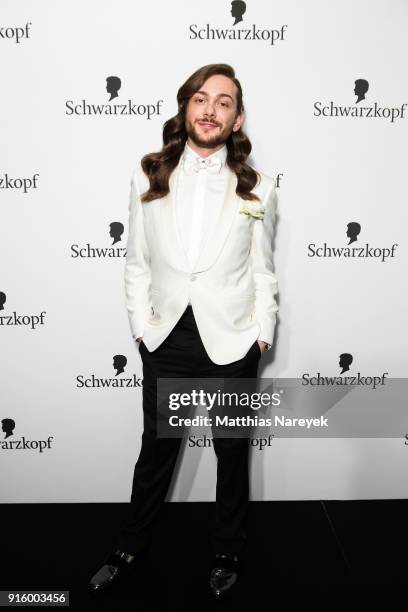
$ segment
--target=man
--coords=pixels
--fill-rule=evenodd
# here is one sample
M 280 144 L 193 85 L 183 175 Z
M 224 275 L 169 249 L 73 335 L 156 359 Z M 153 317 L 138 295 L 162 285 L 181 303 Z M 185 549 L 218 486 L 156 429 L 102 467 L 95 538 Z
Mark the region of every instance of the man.
M 256 378 L 260 356 L 272 344 L 278 307 L 274 297 L 277 293 L 277 281 L 273 271 L 272 242 L 276 209 L 276 198 L 273 178 L 257 172 L 245 162 L 252 147 L 242 128 L 244 117 L 241 86 L 231 65 L 213 64 L 198 69 L 178 90 L 178 114 L 164 124 L 162 151 L 145 156 L 132 177 L 129 210 L 129 232 L 125 273 L 126 303 L 133 336 L 138 343 L 143 366 L 143 398 L 144 428 L 140 453 L 134 471 L 129 520 L 119 533 L 116 550 L 108 555 L 105 564 L 91 579 L 90 588 L 98 591 L 113 583 L 135 565 L 149 545 L 152 525 L 168 490 L 181 439 L 156 437 L 157 378 L 187 377 L 218 378 Z M 210 575 L 210 587 L 216 598 L 226 593 L 237 580 L 239 556 L 246 538 L 244 526 L 249 496 L 248 469 L 248 438 L 212 438 L 218 463 L 214 530 L 212 536 L 214 554 Z

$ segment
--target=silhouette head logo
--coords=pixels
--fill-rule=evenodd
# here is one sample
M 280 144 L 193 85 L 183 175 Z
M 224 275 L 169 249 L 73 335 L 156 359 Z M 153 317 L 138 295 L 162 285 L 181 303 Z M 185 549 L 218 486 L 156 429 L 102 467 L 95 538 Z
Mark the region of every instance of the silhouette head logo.
M 350 244 L 355 241 L 357 241 L 357 237 L 359 234 L 361 230 L 361 225 L 357 222 L 349 222 L 347 225 L 347 235 L 350 239 L 348 243 L 349 244 Z
M 106 78 L 107 85 L 106 86 L 106 90 L 110 95 L 109 101 L 110 101 L 114 98 L 118 97 L 118 92 L 121 87 L 121 80 L 119 77 L 115 76 L 110 76 Z
M 118 354 L 113 357 L 113 366 L 116 371 L 115 377 L 116 376 L 117 376 L 123 372 L 124 372 L 126 364 L 127 364 L 127 358 L 123 355 Z
M 119 242 L 124 231 L 124 225 L 120 222 L 111 222 L 109 226 L 110 228 L 109 235 L 114 239 L 112 244 Z
M 2 310 L 4 309 L 4 305 L 6 301 L 6 295 L 5 293 L 0 291 L 0 310 Z
M 339 359 L 339 365 L 342 369 L 341 374 L 350 369 L 350 366 L 353 360 L 353 356 L 351 354 L 347 353 L 341 353 Z
M 235 21 L 234 21 L 233 25 L 235 25 L 240 22 L 243 21 L 243 16 L 246 11 L 246 3 L 242 0 L 232 0 L 231 5 L 231 16 L 234 17 Z
M 363 79 L 357 79 L 355 81 L 354 94 L 358 96 L 358 98 L 355 103 L 357 103 L 363 99 L 365 99 L 365 95 L 367 92 L 369 88 L 369 84 L 367 80 Z
M 5 418 L 1 420 L 2 424 L 2 431 L 4 431 L 6 435 L 5 434 L 5 438 L 9 438 L 8 437 L 13 435 L 13 431 L 15 427 L 15 422 L 13 419 L 9 418 Z

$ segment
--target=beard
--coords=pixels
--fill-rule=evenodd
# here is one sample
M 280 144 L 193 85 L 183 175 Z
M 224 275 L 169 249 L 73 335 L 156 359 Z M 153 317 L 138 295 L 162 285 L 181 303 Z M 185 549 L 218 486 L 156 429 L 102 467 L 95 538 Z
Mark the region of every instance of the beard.
M 203 148 L 207 148 L 211 149 L 226 143 L 232 131 L 232 127 L 229 133 L 226 133 L 226 131 L 219 132 L 213 136 L 208 136 L 204 139 L 200 137 L 196 131 L 195 126 L 190 123 L 186 124 L 186 131 L 189 138 L 198 146 Z

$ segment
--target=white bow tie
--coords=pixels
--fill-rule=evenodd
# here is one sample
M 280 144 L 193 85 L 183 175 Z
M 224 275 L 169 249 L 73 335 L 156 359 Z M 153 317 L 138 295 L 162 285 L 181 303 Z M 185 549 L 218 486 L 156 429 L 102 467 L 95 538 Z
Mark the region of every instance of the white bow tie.
M 205 159 L 201 158 L 193 158 L 189 157 L 184 160 L 183 167 L 186 174 L 190 175 L 203 169 L 207 169 L 211 174 L 215 174 L 220 172 L 222 166 L 222 162 L 220 158 L 216 156 Z

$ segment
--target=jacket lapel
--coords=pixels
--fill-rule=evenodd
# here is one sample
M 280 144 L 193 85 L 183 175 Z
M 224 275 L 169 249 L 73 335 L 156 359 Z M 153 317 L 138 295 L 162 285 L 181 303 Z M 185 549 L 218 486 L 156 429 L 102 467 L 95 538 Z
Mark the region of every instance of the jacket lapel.
M 227 238 L 237 211 L 240 200 L 235 191 L 237 183 L 237 179 L 235 173 L 228 168 L 228 176 L 226 190 L 223 203 L 217 219 L 215 219 L 210 232 L 207 236 L 201 249 L 196 263 L 193 269 L 194 272 L 204 271 L 213 265 L 222 249 Z
M 235 191 L 237 183 L 236 174 L 228 168 L 228 176 L 225 195 L 219 215 L 212 225 L 198 256 L 196 264 L 191 268 L 177 225 L 175 199 L 179 174 L 181 170 L 180 162 L 169 177 L 169 193 L 160 200 L 161 233 L 163 237 L 163 247 L 168 260 L 177 268 L 189 273 L 203 271 L 209 268 L 216 260 L 226 240 L 232 225 L 236 213 L 241 200 Z
M 163 249 L 169 262 L 171 262 L 173 266 L 186 272 L 190 272 L 190 265 L 179 232 L 176 219 L 175 199 L 177 187 L 177 183 L 181 165 L 180 162 L 169 177 L 169 193 L 160 200 L 161 234 L 163 238 Z

